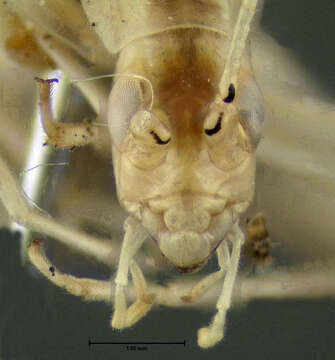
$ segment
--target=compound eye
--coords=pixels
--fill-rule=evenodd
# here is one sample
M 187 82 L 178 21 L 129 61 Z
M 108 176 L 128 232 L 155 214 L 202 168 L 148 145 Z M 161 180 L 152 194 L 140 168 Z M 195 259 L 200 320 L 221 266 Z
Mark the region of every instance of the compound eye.
M 239 95 L 239 104 L 238 106 L 240 110 L 240 122 L 243 127 L 250 137 L 252 142 L 253 147 L 256 148 L 261 138 L 262 134 L 262 127 L 264 119 L 264 109 L 263 98 L 261 93 L 255 81 L 250 81 L 241 91 Z
M 262 136 L 262 127 L 264 116 L 264 115 L 263 111 L 259 111 L 256 109 L 254 109 L 250 111 L 241 111 L 241 117 L 240 122 L 242 126 L 245 130 L 250 136 L 252 142 L 253 148 L 256 148 Z
M 108 120 L 109 128 L 113 142 L 118 145 L 120 145 L 128 132 L 131 120 L 135 113 L 143 107 L 143 92 L 137 79 L 119 79 L 114 85 L 109 98 L 108 109 Z

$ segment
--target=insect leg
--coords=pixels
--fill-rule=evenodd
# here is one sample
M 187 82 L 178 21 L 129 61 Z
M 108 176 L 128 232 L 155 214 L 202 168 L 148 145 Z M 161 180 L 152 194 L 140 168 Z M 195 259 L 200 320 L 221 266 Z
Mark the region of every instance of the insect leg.
M 71 275 L 64 274 L 57 269 L 50 262 L 47 258 L 43 250 L 43 246 L 40 240 L 34 240 L 28 247 L 28 255 L 30 260 L 37 269 L 49 280 L 56 285 L 64 289 L 71 294 L 82 298 L 87 301 L 101 301 L 110 302 L 112 288 L 109 281 L 104 281 L 85 278 L 78 278 Z
M 44 80 L 36 77 L 39 86 L 40 98 L 39 104 L 43 128 L 48 137 L 47 143 L 60 148 L 71 148 L 86 145 L 98 139 L 98 130 L 88 122 L 76 123 L 58 123 L 54 122 L 52 112 L 51 100 L 52 84 L 59 81 L 55 79 Z
M 90 255 L 105 263 L 110 263 L 114 250 L 113 246 L 107 241 L 90 236 L 80 231 L 71 228 L 51 218 L 46 214 L 39 210 L 31 207 L 20 186 L 8 166 L 6 162 L 0 154 L 0 198 L 8 213 L 12 220 L 33 231 L 47 235 L 61 242 L 65 245 L 77 250 L 82 253 Z
M 207 348 L 213 346 L 223 338 L 223 334 L 226 316 L 226 314 L 230 307 L 233 292 L 233 288 L 237 273 L 240 256 L 241 248 L 244 241 L 244 235 L 237 224 L 235 224 L 231 232 L 228 236 L 233 245 L 230 263 L 229 263 L 227 272 L 225 277 L 222 291 L 217 303 L 216 307 L 218 311 L 214 317 L 212 323 L 207 327 L 199 329 L 198 334 L 198 343 L 200 347 Z
M 117 274 L 115 280 L 115 297 L 114 312 L 111 323 L 112 327 L 120 329 L 128 326 L 127 321 L 127 306 L 124 289 L 128 284 L 128 274 L 131 263 L 135 255 L 147 237 L 149 236 L 142 225 L 133 217 L 128 217 L 124 224 L 125 232 L 124 240 L 123 240 Z
M 126 322 L 126 326 L 129 327 L 137 322 L 149 312 L 153 304 L 155 296 L 154 294 L 147 294 L 147 284 L 144 276 L 140 268 L 133 259 L 130 268 L 131 274 L 135 289 L 136 295 L 137 300 L 128 308 L 126 318 L 127 316 Z
M 209 289 L 211 287 L 217 283 L 224 275 L 226 271 L 230 260 L 230 256 L 227 242 L 223 241 L 217 250 L 217 254 L 220 270 L 207 276 L 204 278 L 192 288 L 190 295 L 184 296 L 182 297 L 182 301 L 192 303 L 198 301 Z

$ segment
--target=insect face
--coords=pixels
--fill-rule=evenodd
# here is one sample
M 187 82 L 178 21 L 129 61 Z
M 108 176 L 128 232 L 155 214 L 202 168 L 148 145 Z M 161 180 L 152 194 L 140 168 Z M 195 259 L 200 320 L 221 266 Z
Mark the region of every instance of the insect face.
M 183 272 L 193 271 L 201 267 L 217 247 L 243 211 L 247 208 L 253 196 L 255 163 L 254 154 L 254 145 L 257 141 L 247 115 L 254 114 L 255 104 L 261 104 L 260 95 L 254 82 L 250 80 L 238 88 L 241 95 L 235 93 L 234 84 L 230 86 L 227 101 L 223 98 L 218 104 L 216 98 L 221 67 L 213 69 L 213 54 L 208 54 L 208 60 L 200 53 L 183 53 L 182 65 L 177 50 L 169 48 L 168 73 L 165 67 L 157 81 L 151 76 L 153 61 L 145 59 L 140 64 L 147 62 L 151 71 L 147 73 L 155 93 L 152 109 L 148 84 L 140 79 L 119 78 L 113 88 L 109 103 L 109 123 L 113 144 L 114 168 L 119 200 L 128 212 L 136 217 L 157 243 L 163 254 Z M 244 94 L 259 97 L 254 104 L 248 104 Z M 187 67 L 187 56 L 192 56 L 192 68 Z M 256 129 L 261 121 L 258 114 L 254 119 Z M 162 58 L 161 47 L 156 57 Z M 155 64 L 159 70 L 159 64 Z

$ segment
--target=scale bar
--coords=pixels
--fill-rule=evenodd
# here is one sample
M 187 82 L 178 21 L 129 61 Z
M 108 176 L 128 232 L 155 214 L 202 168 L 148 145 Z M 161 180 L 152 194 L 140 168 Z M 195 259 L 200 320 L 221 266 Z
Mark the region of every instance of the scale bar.
M 89 347 L 92 345 L 184 345 L 184 347 L 186 346 L 186 342 L 185 340 L 182 342 L 128 342 L 97 342 L 91 341 L 89 338 L 88 343 Z

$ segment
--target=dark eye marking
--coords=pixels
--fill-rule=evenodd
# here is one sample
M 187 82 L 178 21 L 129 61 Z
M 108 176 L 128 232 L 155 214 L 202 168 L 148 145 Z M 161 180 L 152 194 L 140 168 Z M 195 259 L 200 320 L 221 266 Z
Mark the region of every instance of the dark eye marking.
M 217 122 L 214 128 L 210 129 L 205 129 L 205 133 L 210 136 L 211 136 L 219 131 L 220 131 L 221 127 L 221 123 L 223 115 L 223 113 L 222 111 L 219 115 Z
M 228 96 L 222 100 L 226 103 L 230 103 L 234 100 L 235 96 L 235 88 L 233 84 L 230 84 L 228 91 L 229 91 Z
M 153 137 L 155 139 L 156 143 L 160 145 L 164 145 L 168 143 L 169 143 L 170 139 L 170 137 L 168 140 L 164 141 L 153 131 L 150 132 L 150 133 Z

